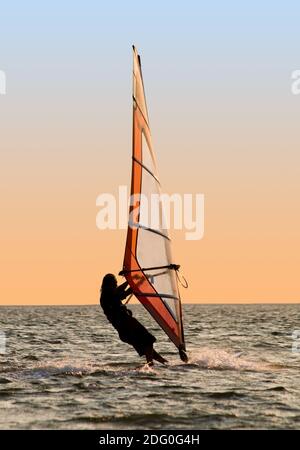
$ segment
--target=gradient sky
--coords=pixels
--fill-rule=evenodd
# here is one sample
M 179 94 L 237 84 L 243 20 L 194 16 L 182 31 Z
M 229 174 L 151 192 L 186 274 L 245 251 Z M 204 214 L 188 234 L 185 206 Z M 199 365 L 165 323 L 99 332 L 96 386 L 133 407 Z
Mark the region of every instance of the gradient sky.
M 0 96 L 1 165 L 0 174 L 1 218 L 0 249 L 0 304 L 97 304 L 99 284 L 105 272 L 117 272 L 121 269 L 126 235 L 124 231 L 99 231 L 96 227 L 96 197 L 103 192 L 117 192 L 118 185 L 130 185 L 132 108 L 131 102 L 132 44 L 136 45 L 141 54 L 151 127 L 163 188 L 167 192 L 205 193 L 205 235 L 201 241 L 184 241 L 184 232 L 173 232 L 175 262 L 180 263 L 191 288 L 182 293 L 185 302 L 298 302 L 300 298 L 300 141 L 299 128 L 300 96 L 291 95 L 291 72 L 300 68 L 300 5 L 293 1 L 280 2 L 196 1 L 55 1 L 49 2 L 27 1 L 2 2 L 0 14 L 0 67 L 7 75 L 7 96 Z

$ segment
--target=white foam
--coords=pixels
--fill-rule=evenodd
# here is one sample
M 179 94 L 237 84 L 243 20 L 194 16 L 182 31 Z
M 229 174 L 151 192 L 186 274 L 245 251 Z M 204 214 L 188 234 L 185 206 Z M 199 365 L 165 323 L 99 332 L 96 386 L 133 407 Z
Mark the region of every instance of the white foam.
M 189 364 L 196 365 L 203 369 L 214 370 L 235 370 L 240 371 L 244 370 L 255 371 L 263 371 L 272 369 L 272 365 L 266 362 L 260 361 L 253 361 L 243 356 L 243 352 L 235 352 L 219 349 L 205 347 L 200 350 L 195 349 L 188 354 L 189 358 Z

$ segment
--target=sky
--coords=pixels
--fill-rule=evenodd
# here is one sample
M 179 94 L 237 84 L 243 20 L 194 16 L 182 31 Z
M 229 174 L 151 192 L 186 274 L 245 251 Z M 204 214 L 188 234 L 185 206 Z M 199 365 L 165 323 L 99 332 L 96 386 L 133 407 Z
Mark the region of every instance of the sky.
M 236 1 L 89 1 L 40 2 L 30 1 L 1 2 L 0 19 L 0 69 L 6 73 L 6 95 L 0 95 L 0 139 L 1 151 L 0 180 L 1 219 L 0 248 L 0 304 L 92 304 L 98 302 L 99 288 L 103 275 L 108 272 L 117 273 L 122 267 L 126 230 L 99 230 L 96 226 L 96 197 L 102 193 L 116 193 L 119 185 L 130 185 L 132 120 L 132 44 L 136 45 L 141 55 L 151 129 L 163 190 L 168 193 L 203 193 L 205 197 L 204 237 L 197 241 L 185 241 L 185 231 L 171 231 L 174 258 L 189 282 L 189 289 L 182 291 L 183 301 L 203 303 L 266 302 L 300 302 L 300 179 L 299 128 L 300 96 L 291 94 L 291 73 L 300 68 L 300 5 L 293 1 L 240 2 Z

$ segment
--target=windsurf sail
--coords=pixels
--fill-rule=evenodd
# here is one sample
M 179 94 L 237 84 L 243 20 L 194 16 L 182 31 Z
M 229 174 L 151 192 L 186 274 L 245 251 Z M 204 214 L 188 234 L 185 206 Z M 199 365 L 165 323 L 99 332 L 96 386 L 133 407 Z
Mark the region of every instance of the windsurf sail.
M 184 337 L 181 300 L 177 281 L 177 271 L 180 267 L 173 262 L 171 254 L 171 241 L 166 228 L 163 224 L 163 204 L 158 202 L 157 220 L 155 226 L 149 223 L 148 208 L 151 203 L 151 197 L 156 194 L 155 198 L 159 198 L 161 191 L 152 144 L 142 74 L 140 57 L 133 46 L 133 137 L 132 160 L 131 201 L 129 212 L 129 219 L 123 269 L 120 273 L 125 276 L 134 294 L 161 327 L 178 349 L 182 360 L 187 361 Z

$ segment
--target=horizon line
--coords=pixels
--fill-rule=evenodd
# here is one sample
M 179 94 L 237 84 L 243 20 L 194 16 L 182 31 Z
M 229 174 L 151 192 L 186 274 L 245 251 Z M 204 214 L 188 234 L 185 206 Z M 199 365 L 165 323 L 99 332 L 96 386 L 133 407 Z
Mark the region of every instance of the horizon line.
M 259 301 L 251 302 L 247 301 L 225 302 L 226 303 L 217 301 L 213 302 L 186 302 L 182 303 L 183 307 L 185 305 L 278 305 L 276 304 L 285 305 L 291 305 L 296 304 L 294 305 L 300 304 L 300 300 L 298 301 Z M 94 306 L 99 306 L 99 303 L 75 304 L 57 304 L 0 304 L 0 307 L 50 307 L 48 306 L 55 307 L 74 307 L 79 306 L 77 307 Z M 141 305 L 141 303 L 135 302 L 130 305 Z

